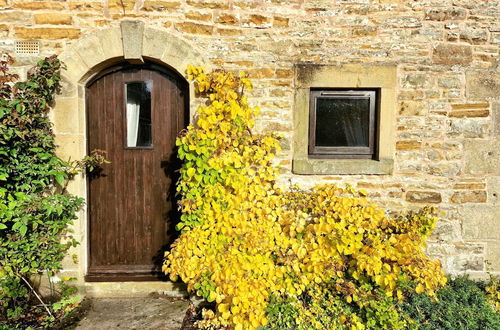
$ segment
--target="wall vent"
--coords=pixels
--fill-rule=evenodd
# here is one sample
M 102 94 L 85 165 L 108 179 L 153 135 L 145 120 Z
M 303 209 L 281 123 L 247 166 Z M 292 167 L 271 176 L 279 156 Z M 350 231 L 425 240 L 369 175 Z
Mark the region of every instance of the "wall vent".
M 21 55 L 39 55 L 40 50 L 39 41 L 37 40 L 23 40 L 21 41 L 16 41 L 15 46 L 16 54 Z

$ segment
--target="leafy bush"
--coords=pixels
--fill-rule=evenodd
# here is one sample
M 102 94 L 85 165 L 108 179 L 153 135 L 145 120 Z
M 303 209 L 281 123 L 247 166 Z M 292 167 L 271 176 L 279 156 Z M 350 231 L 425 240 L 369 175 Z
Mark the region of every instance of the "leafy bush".
M 65 190 L 68 179 L 84 168 L 101 160 L 100 155 L 92 156 L 76 162 L 65 162 L 55 155 L 56 146 L 48 113 L 55 93 L 59 91 L 61 62 L 54 56 L 41 61 L 29 71 L 27 82 L 16 82 L 17 76 L 9 73 L 8 67 L 13 61 L 9 56 L 0 62 L 0 113 L 0 317 L 0 321 L 15 322 L 27 312 L 33 295 L 44 305 L 48 314 L 52 314 L 50 308 L 46 306 L 31 284 L 30 279 L 33 275 L 46 272 L 50 277 L 61 268 L 61 261 L 68 248 L 77 244 L 68 232 L 68 227 L 76 217 L 76 212 L 83 202 L 81 198 L 67 194 Z
M 460 277 L 450 281 L 448 285 L 438 291 L 436 297 L 429 297 L 423 294 L 412 294 L 404 301 L 400 303 L 400 307 L 415 323 L 415 328 L 421 329 L 500 329 L 500 314 L 494 310 L 494 307 L 487 302 L 484 291 L 474 282 L 464 277 Z
M 356 191 L 350 187 L 341 188 L 327 184 L 306 191 L 294 186 L 288 192 L 276 185 L 277 169 L 271 163 L 279 149 L 279 140 L 274 134 L 256 135 L 251 132 L 258 109 L 250 106 L 243 90 L 253 87 L 243 72 L 239 76 L 220 70 L 207 75 L 202 68 L 188 67 L 189 78 L 195 80 L 198 92 L 207 96 L 210 103 L 199 108 L 195 126 L 191 126 L 177 139 L 178 155 L 184 162 L 178 187 L 180 195 L 181 221 L 177 228 L 183 232 L 166 255 L 164 270 L 174 280 L 180 276 L 190 290 L 216 304 L 216 311 L 205 310 L 199 327 L 229 327 L 250 329 L 268 325 L 272 328 L 286 327 L 290 324 L 305 328 L 313 321 L 319 327 L 369 327 L 402 327 L 406 322 L 394 306 L 394 299 L 403 299 L 410 290 L 431 295 L 446 282 L 438 261 L 429 260 L 422 248 L 437 219 L 433 207 L 395 217 L 388 217 L 384 211 L 366 200 L 364 191 Z

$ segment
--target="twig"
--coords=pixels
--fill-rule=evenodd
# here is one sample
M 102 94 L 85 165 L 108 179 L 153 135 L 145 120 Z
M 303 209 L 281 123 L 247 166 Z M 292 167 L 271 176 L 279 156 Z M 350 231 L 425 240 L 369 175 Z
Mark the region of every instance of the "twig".
M 124 16 L 126 14 L 124 2 L 123 4 L 123 0 L 120 0 L 121 6 L 122 6 L 123 14 Z
M 30 284 L 25 278 L 18 273 L 17 275 L 25 282 L 35 295 L 37 298 L 41 303 L 44 307 L 50 316 L 53 317 L 53 315 L 50 310 L 47 306 L 43 301 L 41 298 Z

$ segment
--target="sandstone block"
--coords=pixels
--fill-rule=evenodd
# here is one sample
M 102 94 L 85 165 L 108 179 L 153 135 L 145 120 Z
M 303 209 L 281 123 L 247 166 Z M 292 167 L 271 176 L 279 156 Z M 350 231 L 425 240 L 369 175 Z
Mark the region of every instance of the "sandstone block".
M 143 35 L 144 40 L 143 41 L 143 55 L 146 56 L 156 58 L 161 58 L 166 48 L 172 47 L 172 41 L 168 35 L 161 34 L 158 30 L 146 28 Z
M 58 147 L 57 152 L 58 156 L 64 160 L 73 159 L 71 160 L 80 159 L 84 156 L 83 144 L 84 140 L 83 135 L 71 134 L 57 134 L 55 137 L 55 141 Z
M 475 240 L 479 239 L 484 240 L 500 240 L 500 230 L 496 229 L 500 227 L 500 209 L 498 206 L 480 205 L 465 205 L 459 215 L 460 219 L 462 222 L 462 233 L 464 239 L 471 239 Z
M 475 140 L 471 139 L 464 141 L 465 168 L 465 172 L 469 174 L 500 174 L 500 170 L 499 166 L 500 162 L 500 153 L 498 148 L 499 142 L 498 140 Z
M 293 70 L 291 69 L 277 69 L 276 72 L 276 77 L 279 78 L 292 78 L 294 74 Z
M 440 76 L 439 78 L 438 76 L 438 86 L 443 88 L 452 89 L 456 89 L 461 87 L 462 86 L 462 82 L 461 81 L 458 77 Z
M 117 28 L 110 29 L 104 29 L 98 32 L 96 35 L 97 38 L 100 43 L 100 49 L 102 49 L 105 58 L 112 58 L 116 57 L 123 56 L 123 43 L 122 38 L 121 29 Z
M 494 102 L 492 105 L 492 113 L 494 130 L 494 134 L 496 137 L 500 137 L 500 102 Z
M 461 20 L 465 19 L 467 15 L 467 11 L 462 8 L 449 8 L 441 7 L 439 8 L 430 8 L 425 11 L 425 19 L 428 20 L 440 21 L 451 20 Z
M 51 1 L 36 1 L 22 2 L 18 2 L 16 1 L 13 5 L 14 8 L 17 8 L 31 10 L 39 10 L 43 9 L 52 10 L 63 10 L 64 8 L 64 4 L 63 2 Z
M 271 122 L 267 123 L 264 129 L 264 132 L 286 132 L 291 130 L 291 129 L 290 125 L 285 124 L 278 122 Z
M 454 256 L 450 257 L 451 268 L 455 271 L 463 272 L 466 271 L 479 271 L 484 270 L 484 259 L 482 256 L 466 255 L 460 256 Z
M 472 190 L 476 190 L 485 189 L 486 187 L 485 183 L 473 182 L 471 183 L 458 183 L 453 186 L 453 189 L 459 189 Z
M 488 200 L 487 199 L 486 191 L 482 190 L 478 191 L 474 191 L 458 191 L 453 194 L 451 198 L 451 202 L 456 204 L 469 203 L 484 203 Z
M 404 88 L 427 88 L 431 86 L 431 81 L 428 75 L 426 74 L 408 74 L 404 76 L 402 84 Z
M 437 192 L 425 191 L 408 191 L 406 195 L 406 200 L 410 202 L 419 203 L 441 203 L 442 199 L 441 194 Z
M 352 29 L 352 35 L 358 37 L 364 37 L 373 36 L 377 35 L 378 29 L 376 26 L 367 26 L 363 27 L 356 27 Z
M 260 15 L 251 15 L 244 21 L 244 26 L 249 26 L 253 27 L 262 28 L 270 27 L 271 25 L 271 18 L 266 16 Z
M 470 46 L 466 45 L 460 45 L 449 43 L 439 43 L 433 50 L 433 59 L 434 63 L 438 64 L 449 65 L 469 65 L 472 61 L 472 50 Z
M 475 99 L 486 99 L 491 98 L 496 99 L 500 99 L 500 73 L 494 72 L 486 72 L 470 72 L 466 74 L 466 94 L 468 98 Z
M 207 35 L 211 35 L 213 32 L 213 26 L 207 25 L 199 24 L 188 22 L 184 22 L 182 23 L 176 23 L 175 26 L 176 29 L 182 32 L 193 34 Z
M 310 0 L 306 2 L 305 1 L 305 5 L 306 9 L 315 10 L 313 9 L 319 10 L 317 9 L 324 10 L 328 8 L 332 5 L 332 1 L 328 0 Z
M 230 29 L 218 28 L 217 31 L 221 36 L 238 36 L 242 34 L 241 30 L 237 29 Z
M 102 3 L 100 2 L 79 1 L 78 1 L 76 2 L 69 2 L 69 8 L 70 10 L 83 11 L 101 11 L 103 10 Z
M 428 113 L 428 109 L 427 108 L 423 103 L 414 101 L 404 101 L 399 103 L 399 114 L 403 116 L 422 116 L 427 114 Z
M 452 137 L 462 136 L 466 138 L 483 138 L 487 134 L 489 125 L 487 120 L 479 118 L 457 118 L 450 121 L 449 126 L 447 126 L 447 134 Z
M 79 38 L 81 33 L 79 28 L 35 28 L 15 27 L 15 35 L 17 38 L 26 39 L 75 39 Z
M 108 8 L 110 12 L 115 12 L 126 13 L 133 10 L 135 5 L 135 0 L 108 0 L 106 1 L 108 4 Z
M 282 17 L 276 16 L 275 16 L 273 20 L 273 27 L 288 27 L 289 25 L 289 18 Z
M 451 112 L 447 115 L 450 117 L 455 117 L 459 118 L 463 117 L 467 117 L 471 118 L 476 117 L 488 117 L 490 112 L 489 109 L 489 103 L 469 103 L 465 104 L 451 104 Z
M 135 20 L 123 20 L 120 24 L 122 35 L 123 52 L 125 60 L 130 60 L 135 61 L 139 63 L 143 63 L 142 53 L 143 49 L 143 44 L 144 22 Z
M 227 25 L 237 25 L 239 24 L 239 20 L 236 16 L 229 14 L 223 13 L 218 16 L 217 17 L 215 21 L 217 23 Z
M 427 172 L 432 175 L 441 176 L 448 176 L 448 177 L 457 175 L 460 171 L 460 167 L 459 164 L 446 162 L 447 163 L 434 163 L 428 166 L 428 168 Z
M 54 126 L 56 134 L 59 133 L 79 133 L 84 134 L 78 130 L 80 126 L 79 120 L 74 119 L 81 119 L 76 115 L 78 112 L 78 99 L 74 98 L 57 98 L 53 112 L 53 116 Z
M 421 142 L 417 141 L 397 141 L 396 146 L 396 150 L 406 151 L 407 150 L 413 150 L 420 149 L 422 144 Z
M 140 9 L 147 11 L 163 11 L 180 7 L 180 2 L 174 1 L 145 1 L 143 7 Z
M 31 15 L 28 13 L 21 11 L 12 11 L 8 12 L 4 12 L 4 13 L 0 12 L 0 22 L 3 23 L 8 23 L 17 22 L 15 23 L 25 22 L 31 20 Z
M 41 14 L 35 14 L 34 16 L 36 25 L 37 24 L 43 24 L 64 25 L 71 25 L 72 23 L 72 15 L 68 14 L 58 13 L 45 13 Z
M 5 37 L 7 37 L 9 30 L 9 25 L 5 24 L 0 24 L 0 36 Z
M 474 29 L 466 29 L 468 30 L 461 31 L 459 35 L 460 40 L 466 42 L 473 44 L 479 44 L 486 43 L 488 40 L 488 34 L 486 30 Z
M 489 241 L 491 242 L 487 242 L 486 251 L 486 255 L 485 257 L 489 267 L 493 271 L 500 271 L 500 241 Z
M 489 110 L 479 110 L 470 111 L 466 110 L 464 111 L 454 111 L 449 114 L 449 117 L 463 118 L 464 117 L 470 118 L 479 117 L 488 117 L 489 115 Z
M 275 73 L 274 74 L 274 70 L 270 68 L 256 68 L 248 70 L 249 77 L 256 79 L 271 78 L 273 78 Z
M 461 229 L 459 221 L 438 221 L 435 226 L 435 228 L 430 237 L 431 240 L 436 240 L 450 242 L 456 241 L 461 239 Z
M 83 39 L 78 43 L 74 49 L 78 54 L 82 62 L 86 64 L 90 68 L 91 68 L 98 64 L 102 63 L 106 59 L 104 56 L 104 52 L 101 46 L 101 42 L 94 34 Z M 108 45 L 103 45 L 103 47 L 108 47 Z
M 491 43 L 496 44 L 500 44 L 500 33 L 492 33 L 491 36 Z
M 208 21 L 212 20 L 212 14 L 210 13 L 203 13 L 194 11 L 190 11 L 185 14 L 186 18 L 188 19 L 202 21 Z
M 230 5 L 229 6 L 229 2 L 220 0 L 221 1 L 207 1 L 191 0 L 187 0 L 187 4 L 190 6 L 198 8 L 220 9 L 228 9 Z

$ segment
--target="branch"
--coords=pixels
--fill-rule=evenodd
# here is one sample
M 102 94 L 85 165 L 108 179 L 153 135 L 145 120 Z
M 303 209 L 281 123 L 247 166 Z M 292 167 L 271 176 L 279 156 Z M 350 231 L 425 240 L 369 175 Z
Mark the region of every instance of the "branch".
M 25 278 L 18 273 L 17 274 L 28 286 L 35 295 L 37 298 L 41 303 L 44 307 L 50 316 L 53 317 L 53 315 L 47 306 L 43 301 L 41 298 L 30 284 Z

